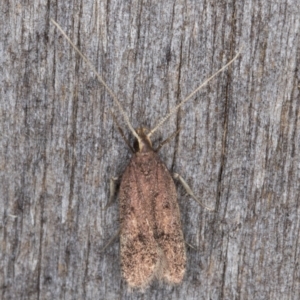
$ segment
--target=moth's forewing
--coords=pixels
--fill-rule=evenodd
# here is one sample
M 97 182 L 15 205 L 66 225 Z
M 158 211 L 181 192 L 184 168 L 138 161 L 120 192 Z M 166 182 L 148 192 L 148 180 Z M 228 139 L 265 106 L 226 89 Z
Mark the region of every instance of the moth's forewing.
M 132 158 L 123 175 L 120 187 L 119 195 L 120 205 L 120 247 L 121 265 L 123 277 L 128 283 L 130 287 L 143 288 L 147 286 L 155 277 L 163 279 L 171 283 L 179 283 L 182 279 L 184 274 L 186 258 L 184 241 L 181 226 L 179 207 L 178 206 L 176 189 L 173 180 L 166 167 L 160 160 L 155 152 L 151 151 L 144 153 L 136 153 Z
M 174 181 L 164 163 L 163 164 L 155 153 L 157 166 L 156 167 L 156 185 L 157 194 L 154 205 L 156 225 L 156 239 L 163 253 L 163 259 L 161 263 L 163 267 L 162 278 L 169 283 L 177 284 L 181 282 L 185 272 L 186 258 L 185 243 L 182 231 L 180 212 L 177 197 L 177 193 Z
M 130 287 L 143 288 L 149 284 L 155 276 L 160 264 L 160 253 L 159 248 L 155 239 L 155 234 L 154 230 L 155 224 L 154 213 L 153 209 L 155 193 L 154 185 L 155 179 L 155 172 L 151 164 L 153 160 L 149 160 L 149 155 L 136 153 L 133 156 L 122 177 L 119 193 L 120 209 L 120 254 L 122 274 Z

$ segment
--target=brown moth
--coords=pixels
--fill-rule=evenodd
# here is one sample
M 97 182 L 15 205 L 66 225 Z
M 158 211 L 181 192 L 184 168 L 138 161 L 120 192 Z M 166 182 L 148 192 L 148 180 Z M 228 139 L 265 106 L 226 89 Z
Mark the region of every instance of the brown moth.
M 136 152 L 131 159 L 122 177 L 119 193 L 120 209 L 120 250 L 122 273 L 127 282 L 130 287 L 137 287 L 144 288 L 155 278 L 162 279 L 169 283 L 176 284 L 181 282 L 185 272 L 186 257 L 185 244 L 181 227 L 181 221 L 179 208 L 177 200 L 177 194 L 174 182 L 169 172 L 164 164 L 153 149 L 151 142 L 147 135 L 147 131 L 143 128 L 136 130 L 140 138 L 137 144 Z
M 134 147 L 135 151 L 122 177 L 119 193 L 120 209 L 120 254 L 122 274 L 129 287 L 144 289 L 156 278 L 171 284 L 179 284 L 184 277 L 186 264 L 186 253 L 176 189 L 175 185 L 170 173 L 153 148 L 150 138 L 153 133 L 174 113 L 212 79 L 230 65 L 238 56 L 240 52 L 228 63 L 204 82 L 200 86 L 169 112 L 151 132 L 144 128 L 134 130 L 125 112 L 116 96 L 88 60 L 72 42 L 57 23 L 51 18 L 52 23 L 57 27 L 76 51 L 89 66 L 108 91 L 117 105 L 129 128 L 136 139 Z M 211 210 L 202 204 L 194 195 L 185 181 L 177 174 L 173 175 L 181 181 L 189 195 L 207 209 Z

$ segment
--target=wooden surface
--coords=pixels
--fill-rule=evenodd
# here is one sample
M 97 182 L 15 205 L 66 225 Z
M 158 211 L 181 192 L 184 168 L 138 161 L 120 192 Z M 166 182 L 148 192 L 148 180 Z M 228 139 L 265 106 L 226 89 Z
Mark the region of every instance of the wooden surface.
M 0 132 L 0 275 L 0 299 L 296 299 L 300 298 L 299 232 L 300 228 L 299 208 L 300 155 L 299 40 L 300 13 L 298 1 L 156 1 L 33 1 L 0 1 Z M 177 183 L 185 240 L 196 249 L 187 247 L 187 270 L 183 284 L 173 287 L 155 282 L 144 294 L 138 291 L 130 293 L 120 275 L 118 242 L 113 243 L 103 254 L 101 250 L 118 230 L 118 205 L 114 204 L 106 211 L 102 211 L 109 198 L 109 177 L 121 175 L 131 156 L 112 119 L 109 111 L 113 110 L 126 135 L 132 137 L 112 99 L 85 64 L 50 22 L 53 17 L 87 56 L 120 99 L 134 127 L 143 126 L 154 127 L 163 116 L 210 75 L 233 57 L 240 47 L 244 46 L 241 56 L 230 68 L 215 79 L 184 106 L 152 137 L 155 145 L 179 128 L 181 133 L 160 151 L 160 157 L 171 171 L 180 173 L 191 186 L 194 192 L 206 205 L 215 207 L 216 213 L 205 212 Z

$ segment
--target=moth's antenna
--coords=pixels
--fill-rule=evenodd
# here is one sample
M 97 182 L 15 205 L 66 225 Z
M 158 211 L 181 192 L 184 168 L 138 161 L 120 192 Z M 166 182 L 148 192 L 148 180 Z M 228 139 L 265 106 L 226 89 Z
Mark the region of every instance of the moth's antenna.
M 117 97 L 114 93 L 109 87 L 96 70 L 94 66 L 92 64 L 81 52 L 70 39 L 57 22 L 55 22 L 51 17 L 50 19 L 51 21 L 59 30 L 69 43 L 87 64 L 90 68 L 95 74 L 98 79 L 104 86 L 112 97 L 115 102 L 119 108 L 129 128 L 133 134 L 137 139 L 140 143 L 141 140 L 137 133 L 132 126 L 127 115 L 124 110 L 119 101 Z
M 240 54 L 242 50 L 242 48 L 241 48 L 232 60 L 231 60 L 224 66 L 210 77 L 207 79 L 197 88 L 181 102 L 171 110 L 169 114 L 168 114 L 160 121 L 156 127 L 154 127 L 147 135 L 149 139 L 150 137 L 161 125 L 173 114 L 184 104 L 192 97 L 203 87 L 210 81 L 231 64 L 235 61 Z

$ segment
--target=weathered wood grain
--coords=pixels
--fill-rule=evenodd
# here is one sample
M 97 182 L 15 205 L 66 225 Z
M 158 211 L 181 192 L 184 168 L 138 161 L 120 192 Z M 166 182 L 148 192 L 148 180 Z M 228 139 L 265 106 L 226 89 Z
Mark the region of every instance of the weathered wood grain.
M 300 166 L 299 30 L 300 18 L 299 1 L 147 1 L 0 1 L 0 275 L 0 299 L 296 299 L 300 298 L 299 236 L 300 224 L 299 214 Z M 118 229 L 118 204 L 102 211 L 109 197 L 109 177 L 121 174 L 130 158 L 130 152 L 114 125 L 110 111 L 119 114 L 111 98 L 80 58 L 50 23 L 50 17 L 54 18 L 90 59 L 119 98 L 135 127 L 144 126 L 153 127 L 173 107 L 211 74 L 227 62 L 243 44 L 244 49 L 240 58 L 225 72 L 215 79 L 192 99 L 154 135 L 155 145 L 181 126 L 180 135 L 161 150 L 159 155 L 171 171 L 178 172 L 188 181 L 196 195 L 208 206 L 217 208 L 215 215 L 204 210 L 177 185 L 185 239 L 197 249 L 187 248 L 187 272 L 182 285 L 174 287 L 154 284 L 144 293 L 129 293 L 120 275 L 118 247 L 117 241 L 102 254 L 101 250 Z M 127 128 L 120 116 L 118 120 L 128 136 Z

